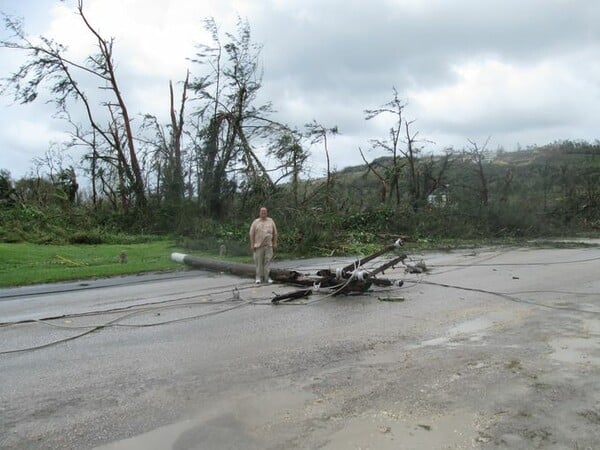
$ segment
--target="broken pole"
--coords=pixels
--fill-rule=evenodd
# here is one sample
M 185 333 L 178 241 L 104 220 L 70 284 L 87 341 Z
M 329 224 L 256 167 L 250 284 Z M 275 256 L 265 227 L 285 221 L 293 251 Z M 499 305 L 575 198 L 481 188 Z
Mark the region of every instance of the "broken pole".
M 402 263 L 407 257 L 406 255 L 402 255 L 393 259 L 379 267 L 370 272 L 370 274 L 374 276 L 375 275 L 379 273 L 382 273 L 389 268 L 394 266 L 399 263 Z
M 374 253 L 363 258 L 357 260 L 351 264 L 347 265 L 341 270 L 345 272 L 350 272 L 361 266 L 366 263 L 382 255 L 391 251 L 399 248 L 403 245 L 403 241 L 401 239 L 397 239 L 394 243 L 389 245 Z
M 399 238 L 395 243 L 387 246 L 382 249 L 343 268 L 333 271 L 329 269 L 321 269 L 314 275 L 303 274 L 293 270 L 279 269 L 270 269 L 270 278 L 276 282 L 300 285 L 310 287 L 314 286 L 327 287 L 336 289 L 333 295 L 342 294 L 347 294 L 351 292 L 366 292 L 374 284 L 378 286 L 393 286 L 393 281 L 383 278 L 377 278 L 376 274 L 404 260 L 407 256 L 403 255 L 392 259 L 373 271 L 368 271 L 359 267 L 364 263 L 372 260 L 390 251 L 398 248 L 403 244 Z M 228 273 L 247 278 L 253 278 L 255 274 L 255 266 L 253 265 L 200 257 L 179 253 L 171 253 L 171 259 L 176 262 L 183 263 L 198 269 Z
M 228 273 L 242 277 L 251 278 L 255 278 L 255 266 L 252 264 L 247 264 L 200 257 L 179 253 L 171 253 L 171 259 L 176 262 L 182 263 L 195 268 L 204 270 Z M 277 282 L 288 283 L 294 283 L 312 286 L 315 282 L 319 282 L 321 278 L 309 278 L 293 270 L 279 269 L 270 268 L 270 278 Z

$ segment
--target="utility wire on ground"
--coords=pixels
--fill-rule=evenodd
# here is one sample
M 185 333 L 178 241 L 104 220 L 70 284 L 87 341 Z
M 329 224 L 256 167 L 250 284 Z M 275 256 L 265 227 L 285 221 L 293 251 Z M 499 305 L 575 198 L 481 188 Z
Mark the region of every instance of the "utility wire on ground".
M 85 331 L 76 335 L 35 346 L 19 349 L 0 351 L 0 355 L 28 352 L 46 348 L 80 338 L 100 330 L 116 326 L 138 328 L 153 327 L 187 321 L 220 314 L 249 305 L 265 305 L 257 300 L 241 301 L 234 299 L 218 301 L 205 301 L 178 303 L 173 303 L 183 300 L 198 297 L 198 293 L 194 295 L 166 300 L 151 302 L 99 311 L 70 314 L 40 319 L 29 319 L 20 321 L 0 323 L 0 327 L 29 323 L 37 323 L 65 329 L 87 329 Z M 143 313 L 184 306 L 213 305 L 227 303 L 231 301 L 240 302 L 233 306 L 197 315 L 164 321 L 142 324 L 124 324 L 118 323 L 126 319 Z M 600 311 L 595 311 L 576 308 L 555 306 L 516 297 L 514 295 L 477 288 L 473 288 L 429 281 L 420 278 L 415 281 L 406 279 L 404 287 L 390 288 L 386 291 L 393 291 L 423 284 L 494 295 L 513 302 L 526 304 L 555 310 L 568 311 L 598 315 Z M 66 326 L 50 323 L 51 320 L 99 315 L 127 311 L 131 311 L 103 324 L 83 326 Z M 461 267 L 494 266 L 525 266 L 538 265 L 545 266 L 549 265 L 582 263 L 600 260 L 600 257 L 566 261 L 520 263 L 496 263 L 432 265 L 428 267 Z M 314 300 L 300 303 L 287 302 L 282 304 L 292 306 L 308 306 L 332 297 L 339 293 L 351 282 L 352 277 L 344 282 L 332 287 L 333 291 Z M 227 293 L 232 289 L 208 292 L 204 295 L 213 295 Z M 253 283 L 236 287 L 236 289 L 249 289 L 253 287 Z M 560 291 L 543 291 L 523 291 L 514 293 L 532 293 L 555 292 Z M 563 292 L 578 295 L 599 295 L 592 293 L 579 293 Z M 171 304 L 163 306 L 157 306 L 165 303 Z

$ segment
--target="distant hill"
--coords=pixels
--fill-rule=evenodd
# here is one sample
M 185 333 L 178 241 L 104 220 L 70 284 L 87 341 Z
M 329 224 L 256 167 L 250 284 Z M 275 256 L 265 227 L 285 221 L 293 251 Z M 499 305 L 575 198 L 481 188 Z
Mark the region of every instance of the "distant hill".
M 406 157 L 397 161 L 398 195 L 393 186 L 393 163 L 391 157 L 380 157 L 366 164 L 348 167 L 336 173 L 334 177 L 335 197 L 339 207 L 346 211 L 365 211 L 375 208 L 391 208 L 403 211 L 403 217 L 428 216 L 417 220 L 440 221 L 439 226 L 453 224 L 455 234 L 460 232 L 461 223 L 490 231 L 496 230 L 524 234 L 584 230 L 600 230 L 600 142 L 591 143 L 566 141 L 514 151 L 484 151 L 479 154 L 481 165 L 472 150 L 453 151 L 450 156 L 422 154 L 414 162 L 415 169 L 412 175 Z M 311 180 L 312 186 L 318 186 L 324 180 Z

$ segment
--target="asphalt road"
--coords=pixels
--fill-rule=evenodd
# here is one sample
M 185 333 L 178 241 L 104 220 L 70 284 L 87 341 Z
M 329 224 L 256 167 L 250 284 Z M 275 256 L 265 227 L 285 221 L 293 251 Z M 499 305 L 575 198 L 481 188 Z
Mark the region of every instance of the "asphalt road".
M 405 274 L 401 267 L 385 273 L 387 277 L 406 280 L 403 288 L 379 289 L 365 296 L 331 297 L 322 292 L 295 304 L 274 306 L 269 303 L 273 295 L 294 289 L 279 285 L 254 286 L 249 280 L 197 271 L 17 289 L 0 289 L 0 448 L 211 449 L 325 448 L 330 449 L 513 448 L 600 449 L 600 248 L 571 249 L 485 249 L 420 255 L 432 270 L 427 275 Z M 313 260 L 279 265 L 305 270 L 342 265 L 349 260 Z

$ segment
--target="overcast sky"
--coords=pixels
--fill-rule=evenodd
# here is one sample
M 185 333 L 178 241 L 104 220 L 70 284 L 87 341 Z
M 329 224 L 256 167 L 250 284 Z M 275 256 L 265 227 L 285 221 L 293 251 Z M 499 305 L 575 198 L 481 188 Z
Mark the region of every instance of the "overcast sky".
M 326 126 L 338 126 L 341 134 L 329 141 L 333 165 L 339 169 L 362 162 L 357 148 L 369 149 L 369 139 L 385 138 L 392 123 L 387 120 L 364 121 L 364 109 L 378 107 L 391 100 L 393 87 L 408 104 L 405 113 L 421 137 L 428 140 L 426 152 L 465 147 L 469 139 L 482 143 L 490 136 L 489 148 L 503 147 L 507 150 L 565 139 L 595 141 L 600 134 L 600 0 L 154 0 L 84 0 L 88 17 L 104 36 L 116 37 L 116 59 L 126 101 L 131 113 L 149 113 L 164 117 L 167 110 L 168 80 L 183 80 L 187 68 L 196 69 L 186 58 L 194 55 L 194 43 L 209 43 L 201 21 L 212 15 L 224 31 L 233 31 L 237 15 L 249 21 L 254 41 L 262 44 L 263 84 L 261 99 L 272 101 L 276 113 L 272 118 L 300 128 L 314 119 Z M 32 167 L 32 157 L 43 155 L 51 143 L 64 140 L 65 123 L 52 118 L 53 109 L 42 102 L 27 106 L 14 105 L 9 97 L 0 97 L 0 168 L 8 169 L 15 179 L 26 174 Z M 0 0 L 0 10 L 24 18 L 27 34 L 51 36 L 68 45 L 73 54 L 85 55 L 91 48 L 73 12 L 74 1 L 42 0 Z M 13 51 L 0 48 L 0 76 L 5 77 L 18 68 L 18 55 Z M 324 160 L 321 148 L 314 147 L 311 163 L 315 177 L 322 175 Z M 369 157 L 382 156 L 371 150 Z

